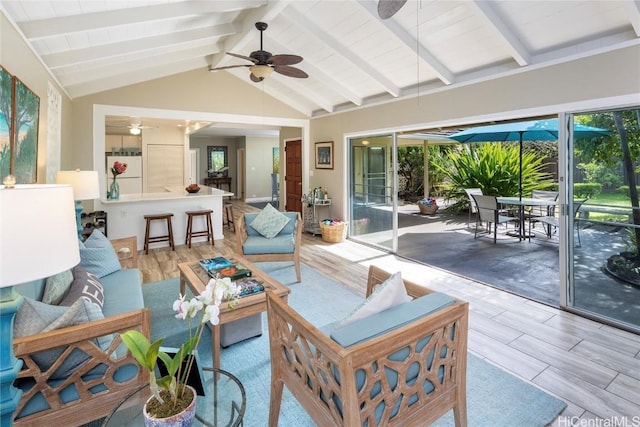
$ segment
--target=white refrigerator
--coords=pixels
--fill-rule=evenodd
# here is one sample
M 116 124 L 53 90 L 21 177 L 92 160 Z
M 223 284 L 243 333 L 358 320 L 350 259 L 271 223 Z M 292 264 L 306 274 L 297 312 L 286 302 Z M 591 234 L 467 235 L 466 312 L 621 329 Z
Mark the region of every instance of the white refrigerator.
M 113 174 L 111 173 L 111 169 L 115 161 L 127 164 L 127 170 L 122 174 L 117 176 L 116 181 L 118 182 L 120 190 L 120 194 L 127 194 L 142 193 L 142 156 L 107 156 L 107 188 L 113 180 Z

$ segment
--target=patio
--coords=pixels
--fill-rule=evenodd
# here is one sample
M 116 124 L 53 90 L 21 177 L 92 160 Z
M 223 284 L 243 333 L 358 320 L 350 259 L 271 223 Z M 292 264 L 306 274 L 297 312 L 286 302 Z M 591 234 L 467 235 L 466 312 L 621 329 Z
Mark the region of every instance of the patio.
M 398 255 L 472 279 L 555 307 L 559 307 L 559 243 L 557 233 L 548 239 L 540 227 L 534 229 L 537 236 L 530 241 L 522 241 L 506 235 L 504 227 L 498 229 L 498 242 L 494 245 L 491 238 L 483 236 L 474 239 L 475 217 L 467 227 L 468 213 L 454 214 L 442 208 L 434 215 L 421 215 L 416 204 L 408 204 L 399 207 Z M 640 324 L 640 290 L 617 281 L 602 273 L 601 267 L 609 256 L 620 252 L 624 247 L 622 236 L 625 230 L 608 227 L 582 224 L 580 231 L 582 246 L 575 248 L 575 274 L 580 284 L 575 290 L 575 306 L 634 324 Z M 390 246 L 389 232 L 373 232 L 376 224 L 369 224 L 369 233 L 362 237 L 368 242 Z M 378 206 L 367 209 L 390 212 L 390 209 Z

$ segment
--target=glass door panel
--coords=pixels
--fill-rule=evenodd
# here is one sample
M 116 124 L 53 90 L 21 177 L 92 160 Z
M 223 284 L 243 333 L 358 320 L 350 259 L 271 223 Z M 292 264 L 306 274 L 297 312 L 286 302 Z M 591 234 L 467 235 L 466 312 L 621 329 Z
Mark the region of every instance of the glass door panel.
M 349 235 L 356 240 L 389 250 L 394 250 L 393 228 L 395 211 L 393 197 L 395 185 L 393 169 L 393 137 L 389 135 L 364 138 L 355 138 L 350 140 L 351 165 L 350 170 L 350 220 Z
M 566 305 L 570 308 L 631 329 L 640 330 L 640 213 L 638 206 L 640 135 L 638 108 L 574 115 L 574 123 L 597 127 L 608 130 L 611 136 L 593 138 L 581 137 L 574 131 L 572 140 L 569 144 L 569 183 L 573 183 L 567 191 L 567 234 L 569 265 Z

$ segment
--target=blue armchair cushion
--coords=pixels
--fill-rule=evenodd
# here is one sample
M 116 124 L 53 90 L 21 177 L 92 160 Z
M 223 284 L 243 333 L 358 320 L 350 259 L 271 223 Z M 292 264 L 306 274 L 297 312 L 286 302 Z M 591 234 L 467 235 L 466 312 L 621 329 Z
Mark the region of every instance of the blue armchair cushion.
M 271 239 L 267 239 L 261 236 L 247 236 L 247 238 L 243 244 L 243 253 L 246 255 L 269 254 L 289 254 L 294 252 L 295 248 L 295 242 L 294 235 L 283 235 L 281 234 Z
M 290 220 L 289 218 L 280 212 L 268 203 L 263 209 L 248 225 L 254 229 L 263 236 L 268 239 L 271 239 L 280 233 Z
M 348 347 L 383 334 L 430 314 L 455 303 L 455 299 L 445 293 L 434 292 L 408 302 L 390 308 L 362 319 L 357 320 L 346 325 L 342 325 L 331 331 L 330 337 L 339 344 L 344 347 Z

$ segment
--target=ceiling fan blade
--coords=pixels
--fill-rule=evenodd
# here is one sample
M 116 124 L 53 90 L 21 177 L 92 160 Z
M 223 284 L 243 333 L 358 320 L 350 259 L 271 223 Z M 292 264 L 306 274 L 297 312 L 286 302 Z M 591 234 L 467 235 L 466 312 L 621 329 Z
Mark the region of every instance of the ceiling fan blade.
M 396 13 L 403 7 L 407 0 L 379 0 L 378 5 L 378 13 L 380 18 L 384 20 L 392 17 Z
M 250 57 L 230 52 L 226 52 L 226 54 L 233 56 L 238 58 L 247 60 L 255 64 L 259 63 L 258 62 L 257 60 Z
M 253 74 L 254 73 L 250 73 L 250 79 L 254 82 L 260 82 L 264 80 L 264 78 L 262 77 L 258 77 Z
M 273 70 L 288 77 L 303 78 L 309 78 L 308 74 L 302 70 L 295 67 L 284 65 L 275 65 Z
M 244 65 L 235 65 L 212 68 L 209 68 L 209 71 L 214 71 L 228 69 L 242 67 L 250 67 L 253 65 L 251 64 L 248 64 Z
M 267 62 L 268 63 L 279 66 L 293 65 L 302 62 L 303 60 L 302 56 L 287 54 L 279 54 L 271 56 Z

